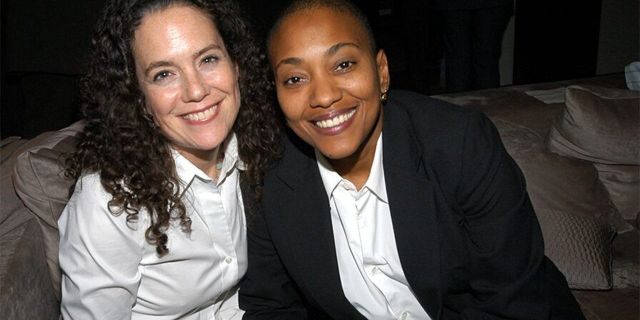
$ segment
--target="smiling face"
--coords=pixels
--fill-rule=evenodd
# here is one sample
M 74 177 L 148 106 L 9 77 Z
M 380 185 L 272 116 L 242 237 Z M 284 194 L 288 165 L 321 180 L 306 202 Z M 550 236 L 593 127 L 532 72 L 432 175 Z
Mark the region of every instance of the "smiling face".
M 225 47 L 223 40 L 209 16 L 195 8 L 184 6 L 173 6 L 162 10 L 148 13 L 142 20 L 134 35 L 133 48 L 137 79 L 145 100 L 147 110 L 171 145 L 192 162 L 202 168 L 199 164 L 215 161 L 215 150 L 223 141 L 231 130 L 240 106 L 240 98 L 237 67 L 230 57 Z
M 298 11 L 286 17 L 271 36 L 269 44 L 269 58 L 274 72 L 279 103 L 290 127 L 299 137 L 318 150 L 335 165 L 339 162 L 348 161 L 347 167 L 357 166 L 359 162 L 371 163 L 377 139 L 382 129 L 381 93 L 387 90 L 389 78 L 386 57 L 381 50 L 376 56 L 372 51 L 365 29 L 351 14 L 321 7 Z

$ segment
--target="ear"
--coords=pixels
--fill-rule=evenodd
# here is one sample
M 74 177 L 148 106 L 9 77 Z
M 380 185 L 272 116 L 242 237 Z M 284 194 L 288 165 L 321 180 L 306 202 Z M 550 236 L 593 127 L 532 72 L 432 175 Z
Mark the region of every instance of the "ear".
M 381 48 L 376 55 L 376 61 L 378 73 L 379 83 L 381 93 L 388 91 L 390 84 L 390 79 L 389 72 L 388 63 L 386 55 Z

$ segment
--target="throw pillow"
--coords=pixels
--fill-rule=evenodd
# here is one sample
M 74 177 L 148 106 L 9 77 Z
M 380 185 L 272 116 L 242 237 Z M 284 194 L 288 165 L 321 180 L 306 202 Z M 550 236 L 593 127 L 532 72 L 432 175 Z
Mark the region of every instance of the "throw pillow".
M 612 242 L 615 232 L 610 225 L 611 220 L 624 223 L 614 207 L 610 204 L 606 191 L 598 180 L 596 171 L 590 163 L 574 159 L 559 156 L 546 151 L 543 137 L 527 127 L 498 119 L 492 119 L 499 131 L 506 149 L 518 164 L 523 172 L 527 183 L 527 189 L 541 227 L 545 244 L 545 253 L 565 276 L 572 289 L 584 289 L 604 290 L 612 288 L 611 262 L 612 256 Z
M 599 178 L 602 182 L 607 190 L 612 201 L 624 219 L 632 220 L 637 219 L 640 215 L 640 166 L 626 165 L 618 165 L 600 164 L 596 163 L 595 166 L 598 172 Z
M 628 90 L 607 88 L 592 86 L 579 86 L 575 85 L 567 87 L 565 102 L 566 106 L 562 114 L 550 131 L 548 145 L 550 150 L 559 154 L 598 163 L 609 164 L 640 165 L 640 93 Z
M 26 221 L 32 217 L 21 213 L 26 210 L 24 205 L 16 195 L 12 186 L 11 177 L 17 154 L 23 151 L 22 147 L 28 141 L 17 137 L 9 137 L 2 140 L 0 146 L 0 203 L 2 204 L 0 207 L 0 237 L 14 230 Z M 1 265 L 7 261 L 0 261 Z M 0 249 L 0 253 L 4 251 Z
M 27 150 L 17 157 L 13 175 L 13 181 L 16 192 L 24 204 L 37 218 L 43 233 L 45 253 L 55 292 L 60 299 L 60 284 L 61 278 L 58 261 L 58 255 L 59 235 L 57 227 L 57 221 L 68 200 L 70 188 L 74 182 L 63 175 L 64 165 L 61 157 L 66 153 L 72 152 L 77 144 L 77 136 L 84 126 L 83 122 L 79 121 L 68 127 L 54 132 L 46 132 L 30 140 L 23 149 Z
M 594 162 L 600 178 L 607 190 L 612 201 L 625 219 L 637 219 L 640 213 L 640 93 L 628 90 L 591 86 L 569 86 L 566 93 L 566 106 L 549 133 L 548 148 L 553 152 L 566 156 Z

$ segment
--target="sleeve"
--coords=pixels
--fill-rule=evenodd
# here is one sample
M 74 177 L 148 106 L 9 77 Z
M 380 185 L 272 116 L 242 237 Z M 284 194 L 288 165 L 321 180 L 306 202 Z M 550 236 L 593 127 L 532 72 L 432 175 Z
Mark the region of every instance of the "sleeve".
M 141 277 L 138 267 L 142 257 L 142 241 L 144 241 L 144 230 L 133 229 L 127 225 L 125 214 L 115 216 L 107 209 L 107 204 L 111 197 L 103 188 L 97 175 L 84 176 L 77 184 L 75 191 L 63 212 L 58 222 L 60 233 L 60 246 L 59 257 L 62 274 L 62 289 L 61 312 L 64 319 L 130 319 Z
M 462 226 L 465 230 L 467 245 L 471 254 L 470 283 L 471 293 L 476 303 L 461 313 L 463 319 L 584 319 L 562 275 L 545 256 L 542 235 L 537 219 L 527 193 L 524 177 L 514 160 L 508 155 L 494 126 L 486 116 L 480 113 L 471 113 L 467 123 L 461 160 L 459 180 L 456 192 L 456 200 L 463 214 Z
M 248 227 L 248 269 L 241 284 L 239 295 L 240 308 L 245 310 L 244 320 L 258 319 L 299 320 L 308 318 L 306 309 L 302 304 L 301 299 L 294 285 L 282 263 L 267 230 L 266 223 L 262 214 L 257 212 Z

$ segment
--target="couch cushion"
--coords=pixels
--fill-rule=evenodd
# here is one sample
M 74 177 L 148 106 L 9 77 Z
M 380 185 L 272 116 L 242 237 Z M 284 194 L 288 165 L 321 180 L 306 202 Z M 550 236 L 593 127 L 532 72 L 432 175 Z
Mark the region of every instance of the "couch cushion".
M 0 143 L 0 246 L 0 297 L 4 291 L 2 287 L 6 285 L 6 278 L 17 254 L 16 251 L 24 232 L 27 221 L 34 219 L 17 195 L 12 185 L 11 178 L 17 154 L 23 151 L 21 147 L 28 141 L 17 137 L 9 137 L 4 139 Z
M 596 163 L 595 166 L 598 172 L 599 178 L 607 190 L 612 201 L 624 219 L 632 220 L 640 218 L 640 166 L 628 165 L 618 165 L 600 164 Z
M 598 180 L 596 171 L 592 164 L 587 162 L 559 156 L 546 151 L 544 137 L 526 127 L 499 119 L 492 119 L 496 125 L 507 150 L 521 168 L 526 178 L 528 192 L 540 223 L 545 243 L 545 253 L 557 266 L 566 277 L 570 287 L 574 289 L 610 289 L 612 285 L 611 266 L 612 248 L 612 240 L 615 233 L 611 225 L 625 225 L 618 213 L 608 200 L 607 192 Z
M 2 140 L 0 146 L 0 200 L 1 204 L 0 209 L 0 236 L 13 232 L 17 227 L 21 225 L 26 221 L 32 218 L 26 211 L 27 210 L 16 194 L 15 190 L 12 186 L 11 177 L 16 159 L 17 155 L 24 151 L 23 147 L 27 141 L 18 137 L 9 137 Z M 1 261 L 0 266 L 3 265 L 6 261 Z M 1 251 L 9 248 L 2 248 Z M 0 272 L 4 269 L 0 268 Z
M 640 93 L 622 89 L 616 89 L 593 86 L 569 86 L 566 93 L 566 106 L 549 133 L 548 148 L 553 152 L 566 156 L 594 162 L 599 173 L 599 177 L 609 193 L 611 199 L 625 219 L 636 219 L 640 212 Z
M 63 173 L 64 167 L 62 155 L 73 151 L 77 142 L 77 136 L 84 126 L 83 122 L 79 121 L 68 127 L 54 132 L 46 132 L 29 141 L 25 147 L 26 151 L 19 155 L 14 168 L 13 181 L 16 192 L 26 206 L 38 219 L 43 235 L 45 253 L 55 292 L 60 298 L 60 272 L 58 262 L 58 248 L 59 236 L 57 226 L 57 221 L 68 199 L 70 189 L 73 184 L 72 180 L 65 177 Z
M 592 86 L 569 86 L 566 91 L 565 107 L 561 116 L 556 122 L 549 133 L 549 149 L 559 154 L 598 163 L 611 164 L 640 165 L 640 93 L 623 89 L 615 89 Z

